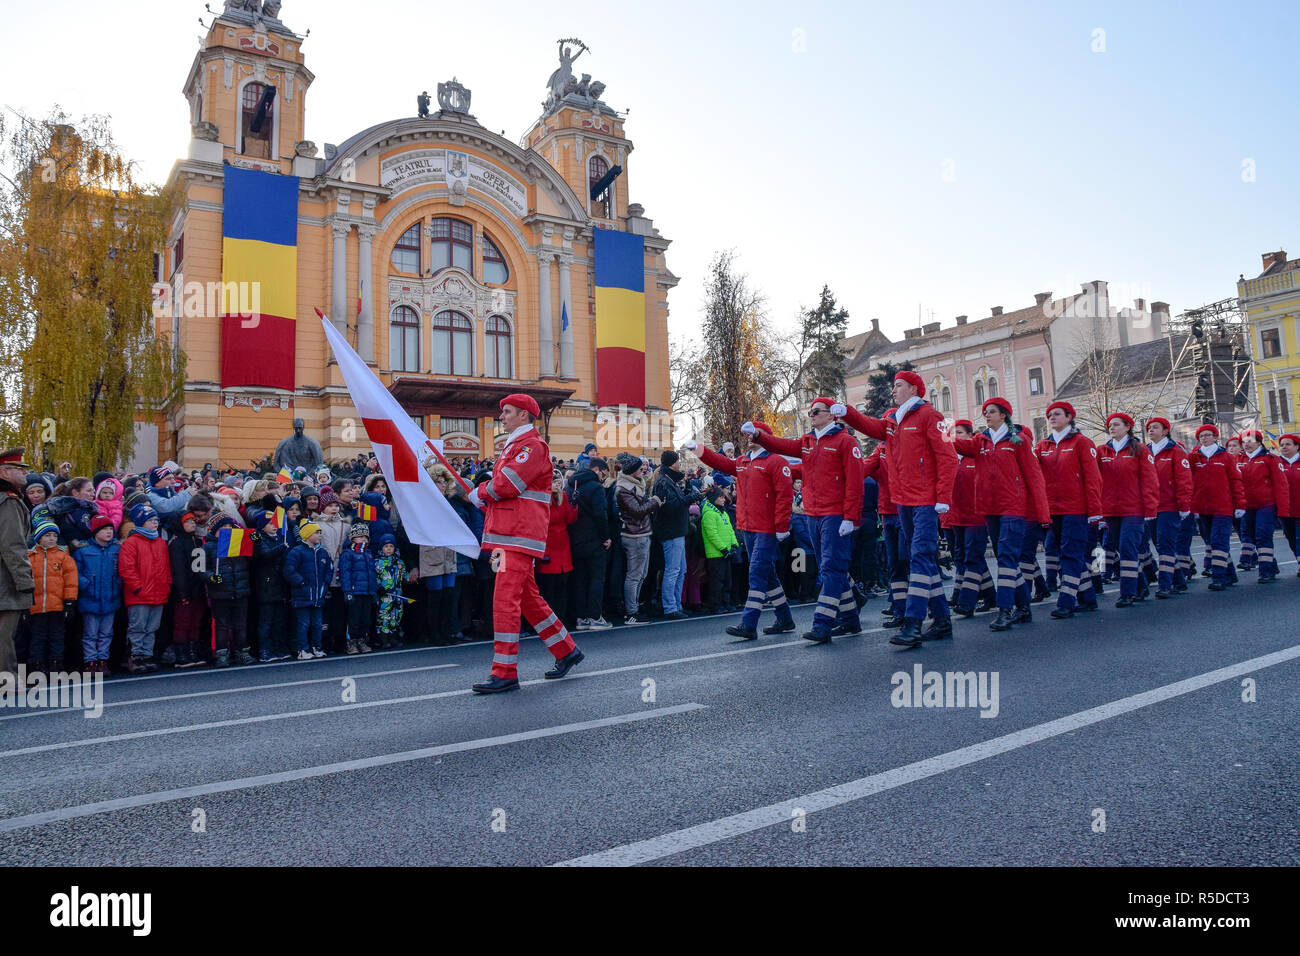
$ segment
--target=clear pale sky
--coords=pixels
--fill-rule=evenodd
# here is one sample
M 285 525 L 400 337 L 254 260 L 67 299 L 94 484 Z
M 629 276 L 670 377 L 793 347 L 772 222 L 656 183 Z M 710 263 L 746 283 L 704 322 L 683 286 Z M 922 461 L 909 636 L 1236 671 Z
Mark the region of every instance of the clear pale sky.
M 668 264 L 683 280 L 670 297 L 672 333 L 692 336 L 698 320 L 704 272 L 714 250 L 734 248 L 777 324 L 789 324 L 826 282 L 850 312 L 851 333 L 878 317 L 892 339 L 917 322 L 918 306 L 948 327 L 957 313 L 982 318 L 991 306 L 1024 307 L 1036 291 L 1074 292 L 1084 280 L 1107 279 L 1114 299 L 1168 300 L 1176 311 L 1234 295 L 1238 273 L 1258 274 L 1261 252 L 1281 248 L 1300 256 L 1300 125 L 1295 121 L 1300 4 L 1291 3 L 1017 2 L 973 3 L 561 3 L 423 4 L 394 0 L 284 0 L 281 18 L 301 35 L 315 82 L 308 94 L 307 136 L 323 148 L 383 119 L 414 115 L 416 93 L 455 76 L 473 91 L 472 111 L 484 125 L 516 141 L 537 116 L 559 37 L 581 37 L 591 49 L 575 66 L 607 84 L 605 101 L 628 114 L 630 194 L 671 240 Z M 39 117 L 57 103 L 73 116 L 103 111 L 147 178 L 161 181 L 188 146 L 188 112 L 180 91 L 209 14 L 191 0 L 116 3 L 50 0 L 6 6 L 0 102 Z M 1246 161 L 1253 161 L 1253 181 L 1242 181 Z

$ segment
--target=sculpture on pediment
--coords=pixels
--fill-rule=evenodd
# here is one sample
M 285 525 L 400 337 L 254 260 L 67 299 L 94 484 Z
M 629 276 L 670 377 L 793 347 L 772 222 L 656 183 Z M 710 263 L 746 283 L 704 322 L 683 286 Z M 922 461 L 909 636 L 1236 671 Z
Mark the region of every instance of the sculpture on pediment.
M 569 97 L 577 98 L 587 108 L 594 107 L 606 88 L 604 83 L 592 80 L 591 75 L 584 73 L 577 79 L 572 68 L 575 61 L 585 52 L 589 52 L 589 48 L 579 39 L 571 38 L 558 40 L 560 66 L 553 72 L 548 80 L 548 93 L 542 109 L 548 114 Z
M 472 93 L 454 78 L 451 82 L 437 84 L 437 94 L 440 110 L 463 114 L 468 114 L 470 107 Z

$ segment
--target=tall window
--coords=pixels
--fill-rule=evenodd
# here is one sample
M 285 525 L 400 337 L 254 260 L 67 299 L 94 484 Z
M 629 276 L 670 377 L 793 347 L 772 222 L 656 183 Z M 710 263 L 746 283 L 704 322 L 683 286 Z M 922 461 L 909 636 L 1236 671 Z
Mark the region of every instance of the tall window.
M 942 411 L 946 413 L 951 412 L 951 392 L 949 387 L 946 386 L 942 388 L 941 395 Z
M 1044 386 L 1043 373 L 1041 368 L 1033 368 L 1029 370 L 1029 390 L 1031 395 L 1042 395 L 1044 392 Z
M 486 324 L 486 367 L 487 375 L 495 377 L 508 378 L 512 377 L 511 346 L 511 330 L 507 320 L 499 316 L 490 316 Z
M 990 376 L 988 379 L 988 395 L 990 398 L 998 396 L 997 381 L 995 377 Z
M 459 375 L 472 375 L 473 328 L 469 319 L 457 312 L 445 311 L 437 314 L 433 322 L 433 369 L 435 373 Z
M 1047 433 L 1047 419 L 1040 417 L 1035 417 L 1033 421 L 1035 440 L 1040 440 L 1046 437 Z
M 504 257 L 495 244 L 485 233 L 483 237 L 483 281 L 487 284 L 503 284 L 508 280 L 509 274 Z
M 442 417 L 440 421 L 440 433 L 444 436 L 453 432 L 459 432 L 478 435 L 478 420 L 470 418 L 454 418 Z
M 434 273 L 450 266 L 458 267 L 472 274 L 472 260 L 473 228 L 469 223 L 449 218 L 435 218 L 432 222 L 431 268 Z
M 257 132 L 250 129 L 256 117 L 258 104 L 267 87 L 261 82 L 250 82 L 243 89 L 241 104 L 241 129 L 244 155 L 266 159 L 270 158 L 270 142 L 274 123 L 275 105 L 274 100 Z
M 982 382 L 977 380 L 975 383 L 975 402 L 977 406 L 982 406 L 985 400 L 985 390 Z
M 1265 330 L 1261 333 L 1262 347 L 1262 354 L 1264 358 L 1272 358 L 1281 356 L 1281 350 L 1280 329 Z
M 1283 424 L 1288 422 L 1290 418 L 1290 409 L 1287 388 L 1268 391 L 1269 415 L 1271 424 Z
M 419 324 L 419 314 L 410 306 L 399 306 L 393 311 L 390 323 L 390 366 L 395 371 L 420 371 Z
M 392 267 L 398 271 L 420 275 L 420 241 L 421 223 L 417 222 L 413 225 L 399 238 L 394 246 L 392 254 Z
M 608 163 L 603 157 L 596 155 L 589 160 L 589 186 L 595 186 L 609 171 Z M 593 215 L 607 219 L 612 218 L 611 211 L 611 203 L 612 185 L 602 195 L 602 199 L 593 201 Z

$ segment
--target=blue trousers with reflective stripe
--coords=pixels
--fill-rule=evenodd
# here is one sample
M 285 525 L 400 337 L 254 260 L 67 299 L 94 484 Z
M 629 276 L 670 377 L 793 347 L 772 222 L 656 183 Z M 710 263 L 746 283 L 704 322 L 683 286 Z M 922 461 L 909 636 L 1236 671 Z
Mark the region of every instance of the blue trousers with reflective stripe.
M 889 569 L 890 608 L 895 617 L 903 617 L 905 612 L 908 572 L 908 559 L 906 549 L 901 540 L 901 522 L 896 515 L 882 515 L 882 523 L 887 565 Z
M 1057 605 L 1062 610 L 1074 609 L 1078 604 L 1094 604 L 1097 599 L 1092 582 L 1091 566 L 1088 553 L 1089 527 L 1086 515 L 1053 515 L 1052 536 L 1059 548 L 1060 586 Z
M 965 526 L 954 529 L 958 546 L 954 553 L 958 578 L 957 605 L 964 609 L 972 609 L 984 590 L 993 587 L 986 556 L 988 533 L 986 526 Z
M 1145 519 L 1139 516 L 1107 517 L 1107 551 L 1118 552 L 1119 558 L 1121 596 L 1136 596 L 1139 590 L 1140 560 L 1140 550 L 1146 541 Z
M 1235 570 L 1232 564 L 1230 549 L 1231 537 L 1233 529 L 1233 517 L 1224 515 L 1208 516 L 1208 535 L 1204 535 L 1212 575 L 1215 582 L 1225 584 L 1235 579 Z
M 950 614 L 937 561 L 939 524 L 938 517 L 933 505 L 908 506 L 899 504 L 898 509 L 901 527 L 901 537 L 906 538 L 909 567 L 907 597 L 904 617 L 923 622 L 928 612 L 937 621 L 946 621 Z
M 1059 531 L 1055 520 L 1053 526 L 1046 531 L 1043 537 L 1043 548 L 1045 556 L 1045 583 L 1050 590 L 1058 587 L 1060 567 L 1060 542 Z
M 774 606 L 777 622 L 783 624 L 792 622 L 792 615 L 780 581 L 777 566 L 780 559 L 780 547 L 775 534 L 743 531 L 745 548 L 749 557 L 749 590 L 740 626 L 756 629 L 764 603 L 770 603 Z
M 1159 512 L 1156 519 L 1147 522 L 1151 538 L 1155 542 L 1158 562 L 1157 569 L 1157 580 L 1159 589 L 1166 590 L 1173 588 L 1178 576 L 1178 545 L 1183 523 L 1177 512 L 1171 511 Z
M 1037 551 L 1043 535 L 1043 529 L 1037 522 L 1026 519 L 1025 534 L 1022 546 L 1020 561 L 1021 573 L 1032 595 L 1034 591 L 1036 581 L 1042 577 L 1042 573 L 1037 561 Z
M 1185 519 L 1181 519 L 1176 544 L 1176 567 L 1174 577 L 1175 586 L 1184 586 L 1188 578 L 1188 572 L 1194 570 L 1194 564 L 1190 554 L 1191 541 L 1196 530 L 1197 520 L 1195 515 L 1189 513 Z
M 813 529 L 818 565 L 819 597 L 813 620 L 812 630 L 817 633 L 827 633 L 838 620 L 853 627 L 860 627 L 859 615 L 853 597 L 848 573 L 852 551 L 852 536 L 838 534 L 843 518 L 837 515 L 808 518 Z
M 1246 514 L 1253 536 L 1252 540 L 1255 546 L 1257 564 L 1261 577 L 1267 577 L 1278 573 L 1273 543 L 1276 519 L 1276 507 L 1271 505 L 1262 508 L 1248 510 Z M 1243 519 L 1243 527 L 1247 527 L 1247 521 Z
M 996 586 L 998 608 L 1008 610 L 1016 606 L 1029 606 L 1029 589 L 1020 571 L 1020 561 L 1024 543 L 1026 520 L 1019 516 L 995 516 L 986 516 L 986 525 L 990 539 L 994 541 L 998 567 Z

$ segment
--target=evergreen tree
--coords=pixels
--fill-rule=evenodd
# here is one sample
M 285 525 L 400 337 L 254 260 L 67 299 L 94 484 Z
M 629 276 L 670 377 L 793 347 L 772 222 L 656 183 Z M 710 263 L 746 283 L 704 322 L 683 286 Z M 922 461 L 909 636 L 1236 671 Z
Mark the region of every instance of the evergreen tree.
M 894 377 L 898 371 L 914 371 L 914 365 L 909 360 L 898 364 L 884 362 L 869 378 L 864 413 L 871 417 L 881 417 L 894 406 L 892 391 Z
M 846 309 L 837 307 L 836 300 L 828 286 L 823 285 L 818 306 L 802 313 L 802 344 L 808 355 L 803 371 L 802 388 L 814 397 L 819 395 L 840 398 L 845 394 L 845 374 L 846 358 L 842 346 L 849 316 Z

